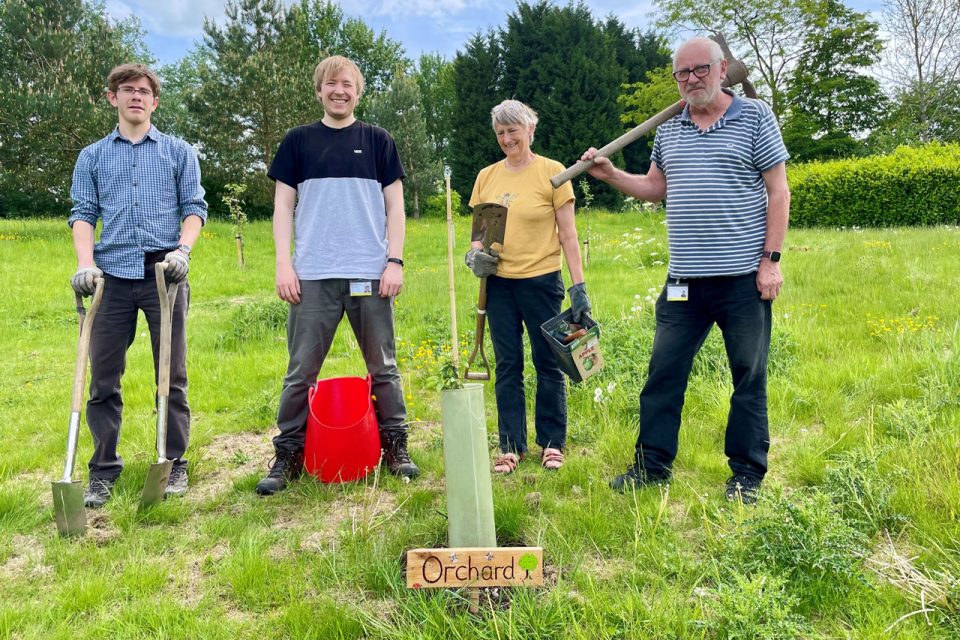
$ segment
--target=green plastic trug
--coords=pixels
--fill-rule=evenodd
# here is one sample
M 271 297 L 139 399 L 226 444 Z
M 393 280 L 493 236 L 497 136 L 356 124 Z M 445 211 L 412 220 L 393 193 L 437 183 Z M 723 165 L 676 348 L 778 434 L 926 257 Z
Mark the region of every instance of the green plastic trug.
M 450 547 L 496 547 L 496 537 L 490 472 L 488 458 L 483 392 L 483 385 L 478 383 L 467 384 L 461 389 L 444 390 L 441 394 L 441 410 L 447 501 L 449 542 Z

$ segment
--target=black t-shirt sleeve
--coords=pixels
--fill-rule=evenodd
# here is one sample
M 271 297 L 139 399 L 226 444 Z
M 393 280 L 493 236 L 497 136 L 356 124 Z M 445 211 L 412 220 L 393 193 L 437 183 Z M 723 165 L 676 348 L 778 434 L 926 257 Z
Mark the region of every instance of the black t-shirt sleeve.
M 392 184 L 398 179 L 402 179 L 406 176 L 395 141 L 385 130 L 381 130 L 380 152 L 378 160 L 378 165 L 377 169 L 378 179 L 383 188 Z
M 303 165 L 299 158 L 300 140 L 299 130 L 295 128 L 288 131 L 280 145 L 268 170 L 268 176 L 275 181 L 279 181 L 295 189 L 304 180 L 302 175 Z

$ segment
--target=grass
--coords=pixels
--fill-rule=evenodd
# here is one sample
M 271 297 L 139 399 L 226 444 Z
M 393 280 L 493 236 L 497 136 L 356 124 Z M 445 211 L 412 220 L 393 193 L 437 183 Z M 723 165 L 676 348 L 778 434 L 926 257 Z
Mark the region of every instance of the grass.
M 324 486 L 308 478 L 274 499 L 258 499 L 252 491 L 269 458 L 276 404 L 287 361 L 283 306 L 274 299 L 270 223 L 247 226 L 246 269 L 238 271 L 230 225 L 209 223 L 192 259 L 188 365 L 192 411 L 191 493 L 138 516 L 135 505 L 154 449 L 153 379 L 148 341 L 140 335 L 129 352 L 121 451 L 127 463 L 114 500 L 101 512 L 90 512 L 88 535 L 77 541 L 56 536 L 49 485 L 61 472 L 77 328 L 68 281 L 75 265 L 68 229 L 62 221 L 0 221 L 0 281 L 8 283 L 0 303 L 0 347 L 5 355 L 0 391 L 0 638 L 614 638 L 955 638 L 960 631 L 960 315 L 957 228 L 791 230 L 783 264 L 786 286 L 776 304 L 769 384 L 772 443 L 768 478 L 760 504 L 747 510 L 724 502 L 723 428 L 731 389 L 721 340 L 713 334 L 698 359 L 688 391 L 673 484 L 620 497 L 605 485 L 631 458 L 654 323 L 652 301 L 665 276 L 666 238 L 661 214 L 579 214 L 580 234 L 591 239 L 587 284 L 603 332 L 605 371 L 570 391 L 568 461 L 559 473 L 548 473 L 526 460 L 514 475 L 493 480 L 500 543 L 544 546 L 547 589 L 501 591 L 484 600 L 481 615 L 470 616 L 462 593 L 407 591 L 402 571 L 405 550 L 447 544 L 437 375 L 450 350 L 445 225 L 437 220 L 408 224 L 406 288 L 397 305 L 398 346 L 412 426 L 412 452 L 425 474 L 409 485 L 378 473 L 357 484 Z M 469 233 L 466 219 L 457 221 L 457 316 L 461 352 L 471 347 L 477 282 L 459 262 Z M 363 375 L 363 363 L 349 327 L 341 327 L 322 375 Z M 493 388 L 486 391 L 490 453 L 496 442 Z M 77 474 L 82 478 L 92 442 L 83 428 Z

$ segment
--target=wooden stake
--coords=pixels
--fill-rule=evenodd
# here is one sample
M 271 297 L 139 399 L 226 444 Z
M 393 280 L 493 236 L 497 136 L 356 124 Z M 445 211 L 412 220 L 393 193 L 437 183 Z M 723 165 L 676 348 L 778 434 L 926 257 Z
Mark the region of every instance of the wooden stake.
M 446 191 L 448 237 L 448 270 L 449 292 L 451 312 L 451 350 L 452 360 L 455 370 L 459 372 L 459 349 L 457 329 L 457 318 L 455 293 L 453 251 L 455 236 L 452 214 L 452 204 L 450 171 L 447 167 L 444 172 Z

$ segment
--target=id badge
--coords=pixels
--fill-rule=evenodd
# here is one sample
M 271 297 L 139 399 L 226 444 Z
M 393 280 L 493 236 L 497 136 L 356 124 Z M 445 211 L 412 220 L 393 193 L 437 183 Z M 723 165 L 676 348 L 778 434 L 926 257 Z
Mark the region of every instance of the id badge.
M 689 290 L 687 284 L 678 280 L 673 283 L 668 282 L 667 287 L 667 301 L 672 302 L 684 302 L 688 301 Z
M 349 283 L 350 289 L 350 297 L 367 296 L 372 296 L 372 285 L 371 281 L 352 281 Z

